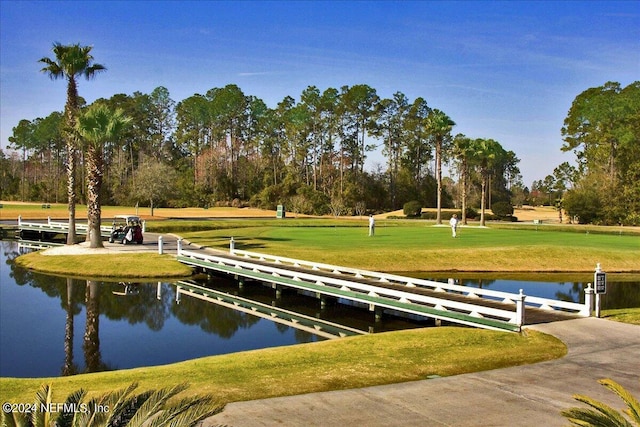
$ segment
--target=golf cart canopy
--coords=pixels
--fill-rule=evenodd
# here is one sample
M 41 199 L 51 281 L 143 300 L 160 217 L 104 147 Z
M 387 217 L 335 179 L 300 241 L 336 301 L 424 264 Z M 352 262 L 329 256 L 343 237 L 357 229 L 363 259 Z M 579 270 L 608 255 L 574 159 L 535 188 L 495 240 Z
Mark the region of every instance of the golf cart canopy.
M 115 215 L 114 218 L 114 222 L 124 222 L 128 225 L 131 225 L 136 223 L 140 223 L 141 221 L 139 216 L 131 215 Z

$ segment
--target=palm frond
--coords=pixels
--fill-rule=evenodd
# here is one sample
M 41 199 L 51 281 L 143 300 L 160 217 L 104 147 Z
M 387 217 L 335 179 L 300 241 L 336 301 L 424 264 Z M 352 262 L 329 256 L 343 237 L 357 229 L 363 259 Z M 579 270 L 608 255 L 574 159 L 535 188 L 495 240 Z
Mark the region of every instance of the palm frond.
M 168 400 L 188 388 L 188 384 L 182 383 L 174 386 L 154 391 L 149 396 L 131 419 L 127 425 L 129 427 L 141 427 L 159 412 L 164 409 L 164 407 Z
M 108 420 L 111 416 L 111 407 L 108 400 L 106 401 L 100 398 L 95 398 L 87 402 L 88 411 L 80 413 L 78 415 L 74 421 L 74 427 L 102 426 L 107 425 Z M 108 409 L 104 411 L 98 410 L 100 407 Z
M 32 426 L 29 414 L 20 412 L 6 412 L 2 411 L 1 424 L 2 427 L 30 427 Z
M 596 425 L 604 427 L 606 426 L 610 426 L 604 416 L 598 412 L 590 409 L 580 408 L 569 408 L 571 409 L 564 410 L 560 413 L 571 422 L 571 425 L 583 427 L 592 427 Z
M 87 80 L 89 80 L 95 76 L 98 72 L 107 70 L 106 69 L 106 67 L 100 64 L 94 64 L 91 66 L 86 68 L 86 69 L 83 74 Z
M 583 427 L 591 427 L 595 426 L 606 427 L 613 427 L 618 425 L 614 423 L 604 415 L 597 411 L 591 409 L 579 408 L 572 408 L 567 410 L 564 410 L 560 413 L 573 425 Z
M 74 411 L 73 408 L 77 408 L 79 406 L 86 395 L 86 390 L 80 389 L 68 395 L 65 401 L 64 410 L 60 412 L 56 420 L 56 425 L 61 427 L 66 426 L 72 426 L 74 422 L 75 415 L 81 411 Z
M 212 397 L 206 396 L 198 396 L 183 399 L 167 408 L 149 423 L 148 427 L 186 427 L 193 426 L 203 420 L 220 412 L 224 409 L 224 405 L 217 403 Z
M 111 426 L 125 425 L 128 420 L 133 416 L 143 401 L 138 401 L 136 396 L 131 396 L 131 393 L 138 387 L 138 383 L 134 382 L 125 388 L 103 395 L 97 402 L 99 404 L 109 408 L 108 421 L 104 424 Z
M 48 427 L 51 423 L 51 411 L 46 410 L 52 402 L 52 390 L 51 386 L 44 383 L 36 393 L 36 399 L 34 403 L 36 407 L 31 413 L 31 422 L 36 427 Z M 45 412 L 41 410 L 45 408 Z
M 574 408 L 562 412 L 563 415 L 571 420 L 571 418 L 584 421 L 587 421 L 589 426 L 616 427 L 633 427 L 633 425 L 618 411 L 604 403 L 583 395 L 574 395 L 573 398 L 588 405 L 594 409 Z M 568 413 L 573 414 L 572 418 L 563 414 Z
M 640 402 L 628 391 L 618 383 L 610 379 L 602 379 L 598 382 L 603 385 L 616 394 L 624 401 L 628 408 L 625 412 L 629 415 L 634 422 L 640 426 Z
M 76 413 L 73 419 L 71 424 L 68 424 L 64 426 L 73 427 L 87 427 L 92 425 L 91 422 L 91 413 L 89 412 L 79 412 L 77 413 Z M 59 427 L 63 427 L 63 425 L 59 425 Z
M 108 424 L 110 426 L 116 426 L 127 425 L 146 401 L 153 394 L 152 390 L 132 396 L 128 396 L 119 403 L 116 411 L 112 411 Z
M 93 146 L 98 147 L 107 142 L 117 140 L 128 125 L 132 119 L 124 114 L 123 110 L 119 108 L 114 110 L 103 104 L 98 103 L 90 106 L 77 118 L 76 129 L 86 142 Z
M 47 57 L 44 57 L 37 61 L 47 65 L 40 70 L 40 71 L 47 74 L 51 80 L 55 80 L 64 77 L 64 71 L 60 67 L 58 63 Z

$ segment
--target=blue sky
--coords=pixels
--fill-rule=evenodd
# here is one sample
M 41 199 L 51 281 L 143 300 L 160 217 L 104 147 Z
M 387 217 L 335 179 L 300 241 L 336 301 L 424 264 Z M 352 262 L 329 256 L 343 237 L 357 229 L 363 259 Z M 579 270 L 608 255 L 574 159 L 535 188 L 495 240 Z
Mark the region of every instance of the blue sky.
M 64 109 L 66 84 L 61 80 L 52 81 L 42 72 L 38 59 L 52 56 L 52 43 L 93 45 L 94 58 L 109 69 L 91 81 L 80 80 L 79 93 L 89 102 L 118 93 L 149 92 L 164 85 L 175 101 L 232 83 L 238 85 L 246 94 L 260 97 L 272 108 L 287 95 L 297 98 L 307 86 L 314 85 L 321 89 L 368 83 L 384 98 L 400 90 L 411 100 L 422 96 L 432 108 L 444 110 L 457 124 L 452 131 L 472 137 L 494 138 L 521 159 L 520 167 L 526 186 L 548 175 L 563 161 L 574 162 L 574 155 L 561 152 L 562 141 L 560 130 L 573 100 L 582 91 L 614 80 L 625 86 L 640 78 L 640 1 L 533 2 L 429 1 L 339 1 L 273 2 L 139 1 L 35 2 L 0 0 L 0 148 L 6 149 L 13 128 L 22 119 L 34 119 Z M 371 154 L 368 164 L 383 163 L 382 156 Z

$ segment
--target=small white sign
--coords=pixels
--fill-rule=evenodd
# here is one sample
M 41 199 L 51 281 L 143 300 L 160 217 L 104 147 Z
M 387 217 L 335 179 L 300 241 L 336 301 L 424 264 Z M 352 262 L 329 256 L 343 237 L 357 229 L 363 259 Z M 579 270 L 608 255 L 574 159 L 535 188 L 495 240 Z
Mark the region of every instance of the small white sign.
M 597 294 L 606 294 L 606 273 L 602 272 L 597 272 L 594 274 L 595 292 Z

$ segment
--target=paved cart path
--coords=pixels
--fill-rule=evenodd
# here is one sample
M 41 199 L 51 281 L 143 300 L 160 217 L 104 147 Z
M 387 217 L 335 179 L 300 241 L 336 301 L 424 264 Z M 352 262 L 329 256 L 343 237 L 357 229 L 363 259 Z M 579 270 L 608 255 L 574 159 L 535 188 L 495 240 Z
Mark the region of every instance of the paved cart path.
M 620 383 L 636 397 L 640 397 L 640 327 L 596 318 L 584 318 L 537 325 L 529 327 L 558 337 L 568 346 L 568 354 L 564 358 L 536 364 L 399 384 L 234 403 L 228 405 L 223 412 L 205 421 L 204 426 L 225 425 L 237 427 L 270 426 L 386 426 L 566 426 L 569 422 L 559 414 L 562 409 L 581 405 L 571 397 L 575 393 L 588 395 L 620 409 L 625 405 L 620 399 L 596 381 L 602 378 L 610 378 Z

